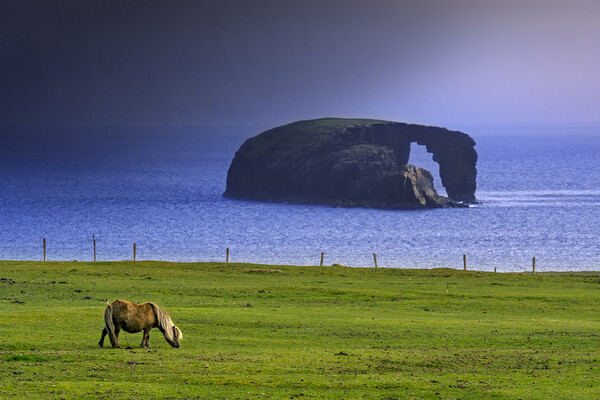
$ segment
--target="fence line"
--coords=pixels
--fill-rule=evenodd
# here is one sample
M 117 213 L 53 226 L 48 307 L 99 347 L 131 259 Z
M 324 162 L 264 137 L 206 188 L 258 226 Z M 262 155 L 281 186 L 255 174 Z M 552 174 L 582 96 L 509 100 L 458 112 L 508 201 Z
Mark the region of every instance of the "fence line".
M 53 247 L 51 241 L 47 241 L 45 237 L 42 240 L 43 261 L 48 261 L 48 256 L 52 250 L 57 248 L 61 249 L 70 248 L 81 248 L 84 246 L 65 246 Z M 97 255 L 98 255 L 97 250 L 100 249 L 97 245 L 96 239 L 94 235 L 92 240 L 93 254 L 93 261 L 95 262 L 98 260 Z M 138 258 L 137 249 L 137 243 L 133 241 L 132 247 L 133 252 L 128 254 L 132 254 L 132 258 L 129 259 L 136 262 Z M 537 272 L 536 257 L 532 257 L 531 271 L 532 275 L 536 275 Z M 229 247 L 225 247 L 225 259 L 221 262 L 230 263 L 230 258 L 231 253 Z M 462 262 L 463 270 L 466 271 L 467 269 L 467 253 L 462 254 Z M 378 258 L 376 253 L 372 253 L 373 259 L 373 264 L 375 268 L 378 268 L 379 266 Z M 207 262 L 219 262 L 219 256 L 209 256 L 204 258 L 208 258 Z M 321 250 L 319 264 L 317 265 L 324 266 L 324 260 L 325 252 Z M 436 268 L 435 263 L 434 265 L 430 264 L 424 269 Z M 507 268 L 507 272 L 509 270 L 512 272 L 519 272 L 519 270 Z M 412 266 L 410 267 L 396 267 L 399 268 L 420 268 L 417 266 Z M 499 267 L 493 266 L 493 272 L 497 272 Z M 448 263 L 445 263 L 444 267 L 452 267 L 452 265 L 448 265 Z M 191 260 L 186 262 L 200 262 L 200 261 Z M 113 245 L 109 247 L 114 250 L 115 246 Z M 16 246 L 11 246 L 7 248 L 13 248 Z M 280 259 L 278 263 L 283 263 Z M 1 251 L 0 254 L 0 259 L 2 259 L 1 256 Z M 112 258 L 116 261 L 118 259 Z M 288 262 L 283 261 L 284 264 Z M 262 263 L 261 261 L 256 263 Z M 314 265 L 311 262 L 310 265 Z M 484 267 L 484 264 L 481 266 Z M 67 261 L 66 259 L 63 261 Z M 520 270 L 521 272 L 524 270 Z

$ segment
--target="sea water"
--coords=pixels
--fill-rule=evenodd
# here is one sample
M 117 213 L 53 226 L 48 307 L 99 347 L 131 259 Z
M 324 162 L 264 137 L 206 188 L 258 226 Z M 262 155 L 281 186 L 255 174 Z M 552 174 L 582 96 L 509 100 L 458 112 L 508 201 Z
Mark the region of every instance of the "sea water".
M 257 128 L 161 128 L 3 127 L 0 132 L 0 259 L 39 260 L 43 258 L 42 239 L 46 239 L 48 260 L 93 260 L 93 242 L 95 238 L 97 260 L 132 260 L 132 243 L 136 243 L 138 260 L 196 261 L 225 261 L 226 248 L 230 248 L 230 261 L 276 264 L 318 265 L 323 251 L 325 265 L 337 263 L 355 267 L 371 267 L 376 252 L 379 267 L 412 268 L 446 267 L 463 269 L 463 254 L 467 255 L 467 269 L 504 272 L 531 270 L 532 257 L 536 257 L 538 271 L 600 270 L 600 129 L 552 128 L 462 129 L 476 139 L 479 157 L 476 196 L 480 202 L 469 208 L 404 211 L 256 202 L 224 198 L 227 171 L 234 154 L 244 140 L 263 131 Z M 428 168 L 437 176 L 437 165 L 422 146 L 413 145 L 410 163 Z M 436 187 L 444 191 L 436 176 Z

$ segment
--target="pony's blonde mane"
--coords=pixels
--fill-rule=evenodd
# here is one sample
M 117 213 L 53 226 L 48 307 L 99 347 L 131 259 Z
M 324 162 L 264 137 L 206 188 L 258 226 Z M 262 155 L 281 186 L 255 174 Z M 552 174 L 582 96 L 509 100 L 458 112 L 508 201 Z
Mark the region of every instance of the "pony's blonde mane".
M 149 302 L 153 309 L 156 315 L 159 327 L 164 331 L 164 335 L 167 340 L 171 342 L 175 341 L 174 340 L 173 333 L 173 329 L 174 325 L 169 315 L 157 305 L 155 303 Z M 182 337 L 181 333 L 179 339 Z M 178 329 L 179 333 L 181 331 Z

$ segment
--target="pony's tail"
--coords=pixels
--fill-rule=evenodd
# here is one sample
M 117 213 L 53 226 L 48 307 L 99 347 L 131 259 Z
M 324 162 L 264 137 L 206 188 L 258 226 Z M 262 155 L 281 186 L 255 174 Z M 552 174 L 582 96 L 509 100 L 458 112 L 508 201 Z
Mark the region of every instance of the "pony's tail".
M 118 348 L 120 347 L 117 336 L 115 335 L 114 328 L 112 310 L 111 304 L 107 302 L 107 306 L 105 310 L 104 315 L 105 328 L 109 337 L 109 339 L 113 348 Z

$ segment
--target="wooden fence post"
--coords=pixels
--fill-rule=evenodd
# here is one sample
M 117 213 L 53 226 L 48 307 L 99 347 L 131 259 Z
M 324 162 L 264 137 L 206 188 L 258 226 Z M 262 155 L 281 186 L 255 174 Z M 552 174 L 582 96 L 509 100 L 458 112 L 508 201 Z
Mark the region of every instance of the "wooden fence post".
M 43 261 L 45 262 L 47 260 L 46 255 L 46 240 L 47 239 L 43 238 Z
M 376 253 L 373 253 L 374 262 L 375 268 L 378 268 L 377 259 Z
M 320 266 L 322 267 L 323 266 L 324 258 L 324 252 L 321 252 Z
M 533 263 L 533 275 L 535 275 L 536 263 L 536 259 L 534 256 L 532 261 Z
M 94 237 L 93 240 L 93 261 L 96 262 L 96 241 Z
M 133 260 L 135 263 L 136 259 L 136 243 L 133 243 Z
M 467 267 L 466 254 L 463 254 L 463 265 L 465 272 L 467 269 Z
M 229 263 L 229 248 L 226 248 L 226 263 Z

